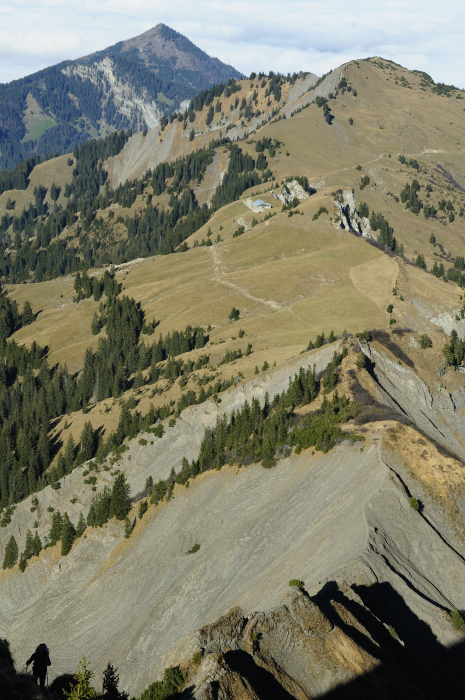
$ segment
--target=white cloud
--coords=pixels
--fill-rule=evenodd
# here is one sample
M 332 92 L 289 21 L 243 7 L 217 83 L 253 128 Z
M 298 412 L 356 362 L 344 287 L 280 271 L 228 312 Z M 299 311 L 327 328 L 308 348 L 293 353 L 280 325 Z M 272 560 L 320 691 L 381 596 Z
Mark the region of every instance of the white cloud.
M 183 33 L 202 49 L 248 74 L 253 70 L 289 72 L 307 70 L 320 74 L 352 58 L 380 55 L 412 68 L 425 70 L 436 80 L 463 86 L 465 57 L 463 47 L 465 24 L 465 4 L 459 0 L 451 0 L 444 12 L 434 0 L 354 0 L 349 6 L 346 0 L 296 0 L 292 3 L 275 0 L 257 0 L 253 3 L 240 0 L 172 0 L 168 3 L 154 0 L 85 0 L 73 5 L 67 0 L 3 0 L 0 10 L 0 81 L 6 82 L 66 59 L 75 58 L 139 34 L 161 21 Z

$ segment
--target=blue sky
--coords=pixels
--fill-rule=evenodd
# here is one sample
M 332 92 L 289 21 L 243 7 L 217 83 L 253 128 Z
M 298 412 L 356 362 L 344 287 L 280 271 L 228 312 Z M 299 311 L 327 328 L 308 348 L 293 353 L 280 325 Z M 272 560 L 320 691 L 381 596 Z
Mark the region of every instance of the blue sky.
M 8 82 L 65 59 L 74 59 L 127 38 L 133 37 L 162 22 L 186 35 L 203 50 L 244 72 L 273 70 L 282 72 L 307 70 L 320 74 L 352 58 L 379 55 L 396 61 L 409 68 L 424 70 L 436 80 L 465 87 L 465 1 L 451 0 L 446 5 L 430 0 L 326 0 L 318 2 L 311 0 L 257 0 L 253 2 L 241 0 L 171 0 L 79 0 L 73 3 L 68 0 L 0 0 L 0 82 Z

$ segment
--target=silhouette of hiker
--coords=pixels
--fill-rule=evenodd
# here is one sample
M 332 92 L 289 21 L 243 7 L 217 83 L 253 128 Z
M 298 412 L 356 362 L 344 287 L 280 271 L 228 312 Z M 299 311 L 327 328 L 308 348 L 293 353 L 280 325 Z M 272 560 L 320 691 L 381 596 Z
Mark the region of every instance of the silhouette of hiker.
M 26 663 L 27 668 L 30 663 L 33 663 L 32 673 L 36 680 L 39 679 L 40 689 L 44 690 L 45 686 L 45 680 L 47 672 L 47 669 L 51 664 L 48 647 L 43 643 L 39 645 Z

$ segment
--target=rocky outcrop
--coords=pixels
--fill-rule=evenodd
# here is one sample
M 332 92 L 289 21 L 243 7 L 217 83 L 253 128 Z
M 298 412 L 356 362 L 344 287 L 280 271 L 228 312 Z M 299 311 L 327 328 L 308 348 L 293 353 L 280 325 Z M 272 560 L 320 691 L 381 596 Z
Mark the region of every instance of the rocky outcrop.
M 395 358 L 386 350 L 381 350 L 366 341 L 359 339 L 360 349 L 372 363 L 371 371 L 377 383 L 378 400 L 396 409 L 400 409 L 417 426 L 434 440 L 453 452 L 461 459 L 465 459 L 465 389 L 460 387 L 451 393 L 437 384 L 430 387 L 410 368 L 404 363 Z
M 345 697 L 367 698 L 431 698 L 429 691 L 397 666 L 391 647 L 401 644 L 393 641 L 386 629 L 355 592 L 346 585 L 335 585 L 330 594 L 323 593 L 312 598 L 295 588 L 285 596 L 279 606 L 269 611 L 247 615 L 239 608 L 234 608 L 214 623 L 199 630 L 197 634 L 198 642 L 203 657 L 181 697 L 207 700 L 216 697 L 236 700 L 277 697 L 305 700 L 325 695 L 338 686 Z M 216 640 L 213 649 L 210 640 L 213 634 Z
M 336 222 L 339 227 L 357 235 L 368 239 L 375 240 L 375 236 L 372 233 L 368 217 L 360 217 L 356 207 L 356 202 L 352 190 L 344 190 L 342 193 L 343 202 L 338 199 L 333 201 L 336 211 Z
M 302 202 L 310 196 L 296 180 L 291 181 L 287 182 L 281 187 L 281 192 L 276 192 L 272 195 L 277 199 L 284 205 L 289 203 L 296 199 Z

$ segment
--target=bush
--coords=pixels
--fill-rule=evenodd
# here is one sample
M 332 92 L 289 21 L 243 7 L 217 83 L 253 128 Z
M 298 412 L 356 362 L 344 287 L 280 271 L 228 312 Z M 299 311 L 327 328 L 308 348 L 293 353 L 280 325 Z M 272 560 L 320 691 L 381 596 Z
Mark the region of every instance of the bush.
M 461 613 L 457 609 L 453 609 L 450 613 L 452 620 L 454 629 L 461 632 L 465 634 L 465 621 Z
M 201 662 L 203 658 L 203 656 L 201 652 L 195 652 L 192 658 L 192 662 L 197 665 L 199 665 Z
M 289 582 L 289 586 L 295 586 L 299 588 L 300 590 L 304 590 L 304 587 L 305 585 L 303 581 L 298 579 L 291 579 Z
M 431 348 L 433 344 L 431 338 L 426 334 L 422 334 L 419 340 L 421 348 L 424 349 Z
M 418 512 L 420 509 L 420 502 L 415 497 L 411 497 L 409 500 L 410 506 L 412 509 Z
M 188 549 L 188 554 L 196 553 L 200 548 L 200 544 L 195 543 L 197 544 L 192 545 L 194 546 L 189 550 Z

